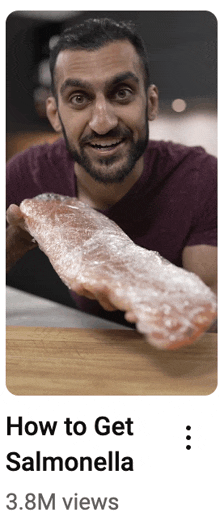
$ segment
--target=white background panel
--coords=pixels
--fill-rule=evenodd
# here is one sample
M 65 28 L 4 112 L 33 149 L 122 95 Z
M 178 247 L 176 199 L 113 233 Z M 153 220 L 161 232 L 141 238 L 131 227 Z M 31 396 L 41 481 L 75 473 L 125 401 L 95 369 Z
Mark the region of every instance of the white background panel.
M 175 521 L 217 521 L 219 517 L 219 412 L 219 388 L 211 396 L 193 397 L 21 397 L 10 394 L 5 387 L 4 380 L 4 318 L 2 325 L 1 382 L 1 519 L 18 521 L 27 519 L 80 520 L 122 520 L 136 518 L 141 520 L 158 521 L 164 520 Z M 63 472 L 40 471 L 26 472 L 22 470 L 12 472 L 6 469 L 6 454 L 17 451 L 22 457 L 33 456 L 38 449 L 43 455 L 60 456 L 65 458 L 72 455 L 76 457 L 88 455 L 93 458 L 107 455 L 108 451 L 119 451 L 121 457 L 128 456 L 133 458 L 134 472 L 83 471 Z M 10 416 L 15 423 L 20 415 L 24 422 L 33 421 L 58 421 L 58 426 L 54 436 L 43 436 L 39 433 L 34 436 L 23 435 L 18 437 L 15 428 L 11 436 L 6 435 L 6 416 Z M 62 498 L 76 497 L 76 493 L 78 498 L 117 497 L 119 501 L 119 509 L 111 510 L 107 507 L 103 510 L 65 509 Z M 112 422 L 132 418 L 134 435 L 109 436 L 99 436 L 94 431 L 94 422 L 97 416 L 106 415 Z M 43 494 L 46 502 L 53 492 L 56 497 L 56 509 L 26 510 L 25 505 L 25 497 L 26 493 Z M 86 423 L 88 430 L 84 436 L 66 436 L 63 422 L 67 416 L 74 421 L 82 420 Z M 184 2 L 183 9 L 210 10 L 216 13 L 216 3 L 212 2 L 206 3 Z M 9 1 L 3 9 L 4 18 L 15 9 L 30 9 L 30 3 L 20 1 L 19 6 Z M 16 493 L 18 507 L 11 511 L 6 508 L 8 493 Z M 145 9 L 153 6 L 148 4 L 127 2 L 126 9 Z M 32 4 L 31 8 L 44 9 L 54 8 L 51 2 L 38 2 L 37 6 Z M 191 441 L 186 441 L 187 425 L 191 425 Z M 177 9 L 176 2 L 167 2 L 166 9 Z M 117 2 L 112 2 L 112 9 L 124 8 Z M 70 2 L 64 2 L 61 9 L 70 9 Z M 163 9 L 165 5 L 159 2 L 154 8 Z M 80 8 L 87 9 L 87 3 L 83 2 Z M 93 7 L 103 9 L 96 1 Z M 187 444 L 191 444 L 191 450 L 186 449 Z M 4 296 L 4 281 L 1 288 Z M 2 47 L 4 47 L 4 39 L 2 34 Z

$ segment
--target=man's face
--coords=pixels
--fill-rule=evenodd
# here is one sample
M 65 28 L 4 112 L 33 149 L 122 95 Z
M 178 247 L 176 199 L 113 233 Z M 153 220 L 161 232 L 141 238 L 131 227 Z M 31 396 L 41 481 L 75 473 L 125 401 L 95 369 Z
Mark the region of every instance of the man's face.
M 67 147 L 75 161 L 96 181 L 104 183 L 113 183 L 123 181 L 133 169 L 137 161 L 143 154 L 148 141 L 147 102 L 144 72 L 140 59 L 132 45 L 127 41 L 119 41 L 107 45 L 95 51 L 75 50 L 66 50 L 59 53 L 57 60 L 55 74 L 58 116 L 66 142 Z

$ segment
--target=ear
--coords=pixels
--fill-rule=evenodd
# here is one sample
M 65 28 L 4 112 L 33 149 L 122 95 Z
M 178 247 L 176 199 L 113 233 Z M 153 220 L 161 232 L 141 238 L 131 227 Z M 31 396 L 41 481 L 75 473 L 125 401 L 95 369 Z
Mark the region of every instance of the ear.
M 149 121 L 153 121 L 156 117 L 158 113 L 158 90 L 156 86 L 152 84 L 152 85 L 149 86 L 147 95 L 148 101 L 148 119 Z
M 48 97 L 46 101 L 46 110 L 47 116 L 54 130 L 59 133 L 60 131 L 61 133 L 62 129 L 59 116 L 57 105 L 55 97 L 51 96 L 52 97 Z

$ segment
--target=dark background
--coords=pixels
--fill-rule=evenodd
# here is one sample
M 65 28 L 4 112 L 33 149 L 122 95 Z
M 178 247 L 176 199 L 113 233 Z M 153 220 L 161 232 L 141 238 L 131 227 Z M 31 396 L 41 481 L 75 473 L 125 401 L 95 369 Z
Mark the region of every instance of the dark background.
M 158 87 L 161 101 L 168 101 L 178 98 L 216 98 L 216 40 L 217 22 L 215 16 L 207 11 L 101 11 L 88 11 L 80 13 L 66 11 L 37 12 L 17 11 L 10 14 L 7 20 L 7 131 L 11 132 L 23 130 L 37 130 L 50 128 L 46 118 L 39 118 L 34 106 L 33 93 L 38 84 L 37 69 L 39 63 L 48 57 L 48 42 L 51 36 L 59 34 L 65 27 L 80 22 L 89 17 L 109 17 L 119 20 L 132 20 L 137 24 L 139 32 L 146 44 L 150 63 L 151 79 Z
M 159 88 L 160 104 L 171 104 L 172 100 L 179 98 L 186 100 L 207 100 L 216 103 L 216 72 L 217 22 L 215 16 L 207 11 L 90 11 L 83 12 L 67 11 L 17 11 L 10 14 L 7 21 L 7 141 L 13 144 L 24 133 L 51 132 L 51 128 L 44 114 L 39 115 L 34 98 L 34 93 L 39 86 L 38 68 L 42 60 L 47 60 L 49 51 L 48 42 L 51 37 L 58 34 L 66 27 L 92 17 L 109 17 L 119 20 L 131 20 L 137 24 L 139 32 L 146 44 L 150 64 L 151 80 Z M 73 305 L 67 289 L 62 283 L 52 268 L 46 256 L 37 249 L 26 254 L 9 273 L 7 279 L 7 284 L 50 299 L 69 305 Z

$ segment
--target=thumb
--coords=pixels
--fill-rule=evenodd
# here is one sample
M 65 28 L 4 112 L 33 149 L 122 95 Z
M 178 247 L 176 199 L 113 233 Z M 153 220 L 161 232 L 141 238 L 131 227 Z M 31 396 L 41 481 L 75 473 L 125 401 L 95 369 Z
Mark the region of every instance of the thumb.
M 6 217 L 8 224 L 15 225 L 20 225 L 23 223 L 24 219 L 23 220 L 23 215 L 20 209 L 17 205 L 13 204 L 11 204 L 8 208 L 6 213 Z

